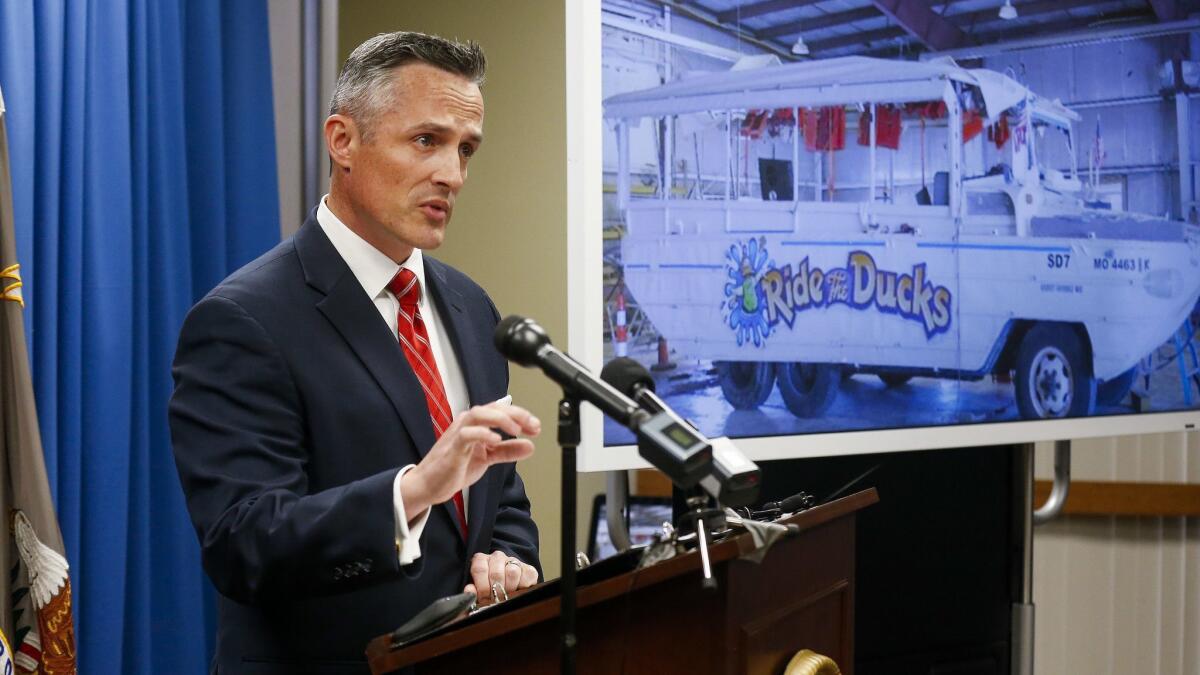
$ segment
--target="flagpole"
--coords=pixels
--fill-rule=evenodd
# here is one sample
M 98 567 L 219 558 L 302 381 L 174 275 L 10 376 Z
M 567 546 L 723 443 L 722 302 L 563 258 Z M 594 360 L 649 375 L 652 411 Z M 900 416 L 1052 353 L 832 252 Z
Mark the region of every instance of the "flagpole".
M 0 93 L 0 503 L 10 509 L 3 514 L 7 536 L 0 538 L 0 573 L 0 628 L 7 638 L 12 661 L 19 671 L 73 674 L 77 671 L 71 586 L 63 542 L 51 496 L 40 435 L 25 336 L 23 313 L 26 301 L 15 242 L 15 225 L 3 97 Z

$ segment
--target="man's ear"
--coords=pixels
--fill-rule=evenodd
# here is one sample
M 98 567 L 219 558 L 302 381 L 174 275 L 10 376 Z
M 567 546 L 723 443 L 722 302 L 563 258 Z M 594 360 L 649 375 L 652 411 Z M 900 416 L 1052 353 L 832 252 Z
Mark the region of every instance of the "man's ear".
M 332 114 L 326 120 L 324 126 L 324 133 L 331 164 L 331 170 L 347 171 L 351 169 L 352 159 L 361 141 L 359 131 L 353 119 L 347 116 L 339 114 Z

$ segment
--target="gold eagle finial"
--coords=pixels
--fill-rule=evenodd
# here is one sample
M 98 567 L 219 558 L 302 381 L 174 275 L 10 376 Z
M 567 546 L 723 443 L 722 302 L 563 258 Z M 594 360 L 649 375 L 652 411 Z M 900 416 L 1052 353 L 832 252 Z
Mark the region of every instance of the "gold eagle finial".
M 20 264 L 14 264 L 0 270 L 0 299 L 7 300 L 15 302 L 23 308 L 24 304 L 23 296 L 20 290 L 23 285 L 19 272 Z

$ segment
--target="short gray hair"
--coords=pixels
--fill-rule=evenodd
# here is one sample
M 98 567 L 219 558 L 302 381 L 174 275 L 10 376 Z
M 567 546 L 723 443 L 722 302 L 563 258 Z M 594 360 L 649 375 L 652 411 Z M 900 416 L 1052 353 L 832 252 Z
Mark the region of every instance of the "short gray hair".
M 417 32 L 396 31 L 377 35 L 367 40 L 352 51 L 340 71 L 330 103 L 330 114 L 345 114 L 356 121 L 365 139 L 369 140 L 377 113 L 394 103 L 394 89 L 392 79 L 395 69 L 408 63 L 421 62 L 461 76 L 479 85 L 483 83 L 486 67 L 486 59 L 480 46 L 471 40 L 463 43 Z

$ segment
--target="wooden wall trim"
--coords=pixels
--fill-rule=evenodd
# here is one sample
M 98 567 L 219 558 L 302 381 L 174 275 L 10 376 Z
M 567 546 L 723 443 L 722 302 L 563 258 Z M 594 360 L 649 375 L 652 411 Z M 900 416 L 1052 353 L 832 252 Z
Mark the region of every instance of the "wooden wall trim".
M 1127 516 L 1200 516 L 1200 484 L 1129 482 L 1081 481 L 1076 480 L 1071 482 L 1068 498 L 1063 511 L 1064 515 Z M 636 494 L 650 496 L 671 496 L 671 483 L 657 470 L 638 470 L 636 474 Z M 1045 504 L 1051 490 L 1051 480 L 1036 480 L 1034 487 L 1034 507 Z
M 639 469 L 634 472 L 635 476 L 635 482 L 630 492 L 640 496 L 655 497 L 672 497 L 672 485 L 669 479 L 661 472 L 656 469 Z
M 1063 513 L 1067 515 L 1163 516 L 1200 516 L 1200 484 L 1127 482 L 1072 481 Z M 1034 505 L 1045 504 L 1051 490 L 1052 482 L 1048 480 L 1036 480 L 1034 487 Z

